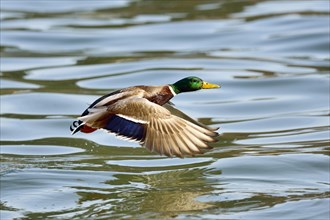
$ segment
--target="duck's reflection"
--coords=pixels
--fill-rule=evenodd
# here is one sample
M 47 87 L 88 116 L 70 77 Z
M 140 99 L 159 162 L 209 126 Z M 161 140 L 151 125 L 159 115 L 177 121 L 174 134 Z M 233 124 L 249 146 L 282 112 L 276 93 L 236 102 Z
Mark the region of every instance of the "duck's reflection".
M 207 169 L 201 168 L 187 168 L 173 171 L 149 171 L 142 173 L 119 173 L 114 175 L 117 179 L 104 182 L 110 187 L 96 190 L 92 190 L 79 188 L 80 204 L 83 206 L 89 204 L 93 204 L 93 209 L 101 210 L 98 212 L 94 212 L 94 216 L 107 216 L 116 213 L 116 216 L 125 215 L 141 215 L 142 218 L 162 215 L 165 218 L 172 217 L 185 212 L 201 210 L 213 207 L 215 205 L 205 202 L 199 201 L 195 198 L 205 195 L 210 194 L 214 189 L 205 177 Z
M 214 205 L 205 202 L 201 202 L 195 199 L 198 197 L 209 193 L 213 190 L 211 186 L 206 183 L 206 179 L 203 176 L 204 169 L 192 169 L 190 170 L 178 170 L 169 172 L 165 172 L 146 176 L 144 182 L 150 186 L 150 188 L 145 195 L 146 196 L 142 199 L 141 206 L 141 210 L 151 211 L 166 212 L 180 212 L 185 211 L 200 210 L 211 207 Z

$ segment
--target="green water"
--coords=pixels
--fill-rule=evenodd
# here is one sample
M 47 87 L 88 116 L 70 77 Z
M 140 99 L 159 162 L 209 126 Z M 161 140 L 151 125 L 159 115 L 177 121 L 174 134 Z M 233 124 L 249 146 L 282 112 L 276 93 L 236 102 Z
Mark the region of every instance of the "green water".
M 329 102 L 329 24 L 329 1 L 259 1 L 171 0 L 51 1 L 1 0 L 1 85 L 1 170 L 0 174 L 1 192 L 0 219 L 231 219 L 294 219 L 327 220 L 330 216 Z M 100 131 L 88 135 L 84 134 L 70 135 L 69 125 L 95 99 L 116 89 L 138 84 L 155 85 L 171 83 L 191 74 L 213 83 L 222 84 L 222 88 L 178 95 L 172 99 L 178 108 L 203 123 L 220 129 L 219 143 L 213 144 L 214 149 L 201 156 L 183 159 L 162 157 L 147 151 L 135 143 L 127 142 Z

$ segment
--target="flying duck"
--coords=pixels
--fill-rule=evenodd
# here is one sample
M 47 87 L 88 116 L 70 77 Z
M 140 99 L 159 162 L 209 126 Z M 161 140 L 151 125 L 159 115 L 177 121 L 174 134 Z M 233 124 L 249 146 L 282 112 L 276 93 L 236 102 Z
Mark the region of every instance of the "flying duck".
M 207 149 L 211 149 L 208 143 L 217 141 L 218 133 L 215 131 L 219 128 L 210 128 L 191 118 L 176 108 L 169 102 L 171 98 L 178 94 L 203 89 L 219 88 L 219 85 L 208 83 L 197 77 L 186 77 L 172 84 L 157 86 L 134 86 L 118 90 L 99 98 L 88 107 L 77 120 L 73 122 L 70 128 L 73 134 L 79 131 L 85 133 L 90 133 L 101 128 L 120 137 L 137 142 L 144 147 L 153 152 L 171 157 L 174 155 L 182 158 L 188 155 L 193 156 L 197 154 L 201 154 Z

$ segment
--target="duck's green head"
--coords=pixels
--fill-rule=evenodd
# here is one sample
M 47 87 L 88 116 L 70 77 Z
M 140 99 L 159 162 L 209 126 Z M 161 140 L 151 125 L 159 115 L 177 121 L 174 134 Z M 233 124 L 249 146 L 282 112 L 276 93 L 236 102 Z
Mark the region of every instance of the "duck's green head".
M 220 88 L 220 86 L 215 84 L 208 83 L 197 77 L 191 76 L 192 77 L 187 77 L 182 79 L 178 81 L 173 84 L 170 84 L 170 85 L 175 93 L 177 94 L 183 92 L 187 92 L 194 91 L 198 90 L 203 89 Z

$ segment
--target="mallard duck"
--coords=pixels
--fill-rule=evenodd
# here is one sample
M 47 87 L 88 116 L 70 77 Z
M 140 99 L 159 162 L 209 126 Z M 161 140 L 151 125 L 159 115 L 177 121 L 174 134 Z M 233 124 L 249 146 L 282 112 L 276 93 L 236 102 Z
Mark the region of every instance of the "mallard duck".
M 179 157 L 183 157 L 189 155 L 201 154 L 207 149 L 211 149 L 208 143 L 217 141 L 218 133 L 215 131 L 219 128 L 211 128 L 204 125 L 191 118 L 177 109 L 169 102 L 171 98 L 178 94 L 203 89 L 219 88 L 219 85 L 208 83 L 197 77 L 186 77 L 172 84 L 157 86 L 135 86 L 122 89 L 103 96 L 94 101 L 70 127 L 73 135 L 79 131 L 85 133 L 91 133 L 98 129 L 102 129 L 115 134 L 128 140 L 136 141 L 149 150 L 170 157 L 174 155 Z

